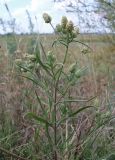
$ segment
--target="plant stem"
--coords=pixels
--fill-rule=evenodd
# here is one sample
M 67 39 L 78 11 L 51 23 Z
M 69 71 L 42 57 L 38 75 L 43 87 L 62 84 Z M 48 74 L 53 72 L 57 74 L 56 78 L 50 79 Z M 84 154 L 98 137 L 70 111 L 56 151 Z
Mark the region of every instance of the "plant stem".
M 54 159 L 57 160 L 56 145 L 57 147 L 57 124 L 56 123 L 57 119 L 56 108 L 57 108 L 55 104 L 56 104 L 57 98 L 57 84 L 55 84 L 54 97 L 54 140 L 55 148 L 54 155 Z
M 57 100 L 57 94 L 59 81 L 63 68 L 66 61 L 66 59 L 68 51 L 68 45 L 67 45 L 65 54 L 63 62 L 63 66 L 61 68 L 57 81 L 55 81 L 55 85 L 54 96 L 54 140 L 55 148 L 56 150 L 57 142 L 57 123 L 56 125 L 57 119 L 57 112 L 56 114 L 57 110 L 57 104 L 56 106 Z M 54 155 L 54 159 L 57 160 L 57 154 L 55 149 Z
M 67 55 L 68 53 L 69 43 L 66 48 L 65 56 L 64 57 L 63 64 L 60 70 L 58 78 L 56 84 L 57 82 L 56 86 L 58 86 L 59 81 L 63 68 L 66 61 Z
M 50 24 L 54 31 L 54 34 L 56 32 L 54 27 L 50 21 Z

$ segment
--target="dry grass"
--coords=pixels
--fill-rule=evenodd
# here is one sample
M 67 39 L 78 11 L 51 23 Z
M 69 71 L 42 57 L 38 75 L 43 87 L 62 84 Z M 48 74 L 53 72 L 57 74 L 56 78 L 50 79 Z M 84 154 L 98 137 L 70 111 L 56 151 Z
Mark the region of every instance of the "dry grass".
M 15 50 L 15 46 L 17 47 L 12 37 L 6 37 L 8 38 L 2 37 L 0 40 L 0 46 L 1 44 L 0 53 L 0 107 L 1 105 L 0 112 L 3 118 L 0 118 L 0 123 L 6 121 L 7 114 L 12 124 L 16 127 L 16 131 L 20 132 L 17 145 L 12 149 L 15 152 L 17 152 L 16 147 L 28 143 L 28 140 L 32 139 L 33 134 L 34 130 L 30 123 L 23 118 L 25 113 L 28 111 L 38 112 L 38 109 L 36 107 L 36 100 L 32 91 L 32 87 L 31 83 L 27 82 L 27 81 L 18 75 L 20 74 L 16 69 L 14 63 L 13 63 L 15 59 L 23 56 L 27 52 L 32 52 L 31 47 L 34 47 L 35 37 L 33 36 L 17 36 L 18 47 L 17 52 L 13 53 Z M 81 51 L 84 46 L 72 44 L 71 48 L 69 52 L 66 68 L 70 65 L 77 60 L 81 67 L 87 67 L 87 73 L 79 83 L 79 86 L 76 88 L 72 88 L 71 93 L 73 96 L 78 97 L 91 98 L 89 97 L 97 96 L 97 102 L 100 108 L 100 112 L 106 112 L 107 108 L 111 103 L 113 108 L 115 103 L 114 98 L 115 86 L 114 82 L 115 78 L 115 48 L 104 36 L 96 35 L 84 35 L 86 36 L 81 35 L 80 40 L 84 40 L 91 47 L 93 51 L 84 56 Z M 46 36 L 40 36 L 41 40 L 46 51 L 51 50 L 51 45 L 55 37 L 51 35 Z M 64 49 L 60 47 L 56 47 L 55 49 L 57 52 L 58 59 L 61 60 L 63 56 Z M 6 38 L 7 42 L 12 41 L 9 43 L 14 45 L 14 48 L 9 48 L 11 49 L 9 55 L 6 54 L 9 46 L 6 45 Z M 92 123 L 90 120 L 85 123 L 85 119 L 83 125 L 87 126 L 86 130 L 91 127 Z M 87 115 L 82 115 L 86 118 L 82 117 L 82 118 L 87 119 Z M 12 131 L 5 134 L 12 134 Z M 113 114 L 115 111 L 111 107 Z M 83 131 L 84 126 L 80 129 Z M 5 144 L 8 149 L 10 148 Z M 1 130 L 2 125 L 0 125 Z
M 114 86 L 115 72 L 114 74 L 115 66 L 114 62 L 115 60 L 115 47 L 109 42 L 103 42 L 99 40 L 106 37 L 105 36 L 95 35 L 83 35 L 80 36 L 79 39 L 86 41 L 89 39 L 88 45 L 94 50 L 87 54 L 89 55 L 83 55 L 81 51 L 83 47 L 84 46 L 82 46 L 78 44 L 73 44 L 70 48 L 67 63 L 67 67 L 77 60 L 78 61 L 80 66 L 84 68 L 84 66 L 88 68 L 88 72 L 87 70 L 88 76 L 86 74 L 80 83 L 80 85 L 78 89 L 71 92 L 74 92 L 75 96 L 77 96 L 90 97 L 98 94 L 101 98 L 105 97 L 106 100 L 105 94 L 109 94 L 108 91 L 108 86 L 111 91 L 114 92 L 114 88 L 111 88 Z M 18 76 L 14 67 L 12 60 L 14 61 L 17 57 L 22 57 L 22 55 L 29 51 L 29 50 L 35 42 L 36 36 L 17 36 L 17 41 L 20 42 L 18 46 L 18 50 L 17 53 L 10 53 L 8 56 L 4 53 L 7 53 L 6 42 L 6 37 L 2 37 L 0 41 L 1 48 L 0 51 L 0 86 L 1 104 L 0 104 L 3 108 L 7 107 L 8 111 L 10 108 L 10 112 L 13 113 L 14 120 L 17 121 L 17 116 L 21 115 L 21 112 L 25 111 L 25 107 L 24 109 L 23 106 L 22 102 L 24 97 L 23 92 L 26 92 L 30 86 L 28 87 L 29 84 L 22 78 Z M 54 36 L 50 35 L 46 35 L 48 36 L 42 36 L 40 37 L 42 42 L 45 49 L 45 51 L 51 50 L 51 45 L 54 39 Z M 55 47 L 59 60 L 61 60 L 63 56 L 64 48 L 59 47 Z M 7 41 L 12 41 L 9 43 L 15 43 L 14 39 L 11 36 L 7 38 Z M 108 95 L 111 96 L 113 95 Z

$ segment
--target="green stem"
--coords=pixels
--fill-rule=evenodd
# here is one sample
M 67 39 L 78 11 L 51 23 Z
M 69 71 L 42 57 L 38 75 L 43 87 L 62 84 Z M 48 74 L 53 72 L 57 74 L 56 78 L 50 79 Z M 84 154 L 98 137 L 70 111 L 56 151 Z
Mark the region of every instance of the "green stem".
M 64 67 L 64 63 L 65 64 L 68 52 L 69 45 L 67 45 L 65 54 L 62 67 L 61 67 L 57 81 L 57 87 L 58 85 L 58 84 L 62 71 Z
M 56 32 L 54 27 L 50 21 L 50 24 L 54 31 L 54 34 Z
M 62 67 L 61 68 L 57 81 L 55 81 L 55 85 L 54 96 L 54 140 L 55 148 L 56 150 L 57 142 L 57 122 L 56 124 L 57 120 L 57 113 L 56 115 L 57 109 L 57 105 L 55 105 L 57 102 L 57 94 L 59 81 L 63 68 L 66 61 L 67 56 L 68 52 L 68 45 L 67 45 L 65 54 Z M 54 159 L 57 160 L 57 154 L 55 149 L 54 155 Z
M 56 108 L 57 108 L 55 104 L 56 104 L 57 98 L 57 87 L 55 84 L 54 98 L 54 140 L 55 148 L 54 155 L 54 159 L 57 160 L 56 145 L 57 147 L 57 124 L 56 123 L 57 119 Z

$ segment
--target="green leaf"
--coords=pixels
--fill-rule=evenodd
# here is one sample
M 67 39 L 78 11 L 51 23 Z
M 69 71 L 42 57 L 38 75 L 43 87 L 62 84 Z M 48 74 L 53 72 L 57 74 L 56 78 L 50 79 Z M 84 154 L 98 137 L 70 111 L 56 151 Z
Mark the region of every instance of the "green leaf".
M 58 41 L 59 40 L 54 40 L 53 45 L 52 43 L 52 48 Z
M 115 119 L 114 115 L 113 117 L 111 117 L 106 120 L 102 123 L 95 127 L 93 129 L 90 133 L 86 138 L 87 139 L 84 139 L 82 146 L 84 146 L 84 148 L 82 152 L 86 149 L 87 149 L 87 147 L 90 143 L 90 147 L 91 147 L 96 139 L 97 136 L 98 138 L 98 134 L 99 134 L 101 130 L 99 129 L 102 128 L 103 129 L 110 121 Z M 93 142 L 91 142 L 91 136 L 92 138 L 94 134 L 95 136 L 95 134 L 98 130 L 99 130 L 99 131 L 95 137 L 94 138 Z M 83 145 L 87 144 L 86 145 L 86 146 Z
M 24 65 L 17 64 L 17 65 L 21 70 L 21 68 L 25 70 L 27 73 L 27 71 L 31 73 L 32 74 L 33 74 L 31 70 L 27 67 L 22 66 Z
M 47 69 L 49 69 L 48 66 L 43 63 L 40 58 L 40 55 L 37 55 L 37 61 L 46 72 L 51 76 L 52 76 L 49 70 Z
M 47 117 L 47 114 L 43 106 L 43 104 L 46 103 L 41 100 L 41 96 L 40 98 L 35 90 L 35 92 L 36 96 L 40 106 L 44 115 Z
M 91 50 L 92 52 L 92 48 L 90 47 L 86 44 L 80 41 L 74 40 L 71 42 L 76 42 L 81 44 L 85 46 Z
M 65 45 L 63 46 L 68 47 L 67 42 L 66 44 L 63 40 L 59 40 L 60 44 Z
M 86 109 L 94 107 L 95 106 L 87 106 L 80 108 L 76 111 L 68 115 L 68 117 L 66 117 L 59 121 L 58 126 L 64 121 L 70 118 L 74 118 L 73 117 L 81 112 Z
M 59 68 L 56 72 L 54 76 L 55 76 L 55 79 L 58 78 L 59 75 L 62 69 L 62 68 L 63 67 Z
M 88 108 L 95 107 L 93 106 L 87 106 L 83 107 L 72 113 L 67 117 L 72 117 L 79 113 Z
M 35 84 L 37 85 L 38 83 L 36 80 L 30 77 L 29 77 L 22 75 L 20 76 L 24 78 L 25 78 L 31 81 Z
M 26 114 L 26 116 L 39 122 L 47 125 L 51 127 L 52 127 L 52 124 L 48 122 L 48 121 L 43 118 L 38 116 L 35 114 L 31 112 L 30 112 Z
M 61 39 L 57 39 L 59 40 L 55 40 L 52 45 L 52 47 L 59 42 L 61 44 L 65 46 L 66 47 L 68 47 L 67 43 L 63 40 Z
M 109 157 L 108 156 L 106 160 L 115 160 L 115 154 L 111 154 Z

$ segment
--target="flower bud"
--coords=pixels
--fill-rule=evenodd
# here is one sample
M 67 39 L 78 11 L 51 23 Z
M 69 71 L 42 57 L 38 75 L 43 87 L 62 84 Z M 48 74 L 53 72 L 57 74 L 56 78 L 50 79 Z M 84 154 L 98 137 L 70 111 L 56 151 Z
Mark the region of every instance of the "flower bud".
M 68 21 L 66 16 L 63 16 L 61 20 L 61 24 L 62 28 L 66 28 L 66 25 Z
M 73 22 L 71 21 L 69 21 L 66 25 L 66 27 L 67 31 L 71 32 L 74 28 Z
M 94 106 L 99 107 L 99 100 L 100 99 L 96 98 L 94 100 Z
M 52 51 L 48 51 L 47 58 L 49 64 L 53 64 L 56 60 L 56 58 Z
M 16 59 L 15 62 L 17 65 L 21 64 L 22 63 L 22 59 Z
M 27 69 L 23 68 L 21 68 L 21 72 L 27 72 Z
M 56 25 L 56 30 L 57 32 L 61 32 L 62 30 L 62 26 L 59 24 Z
M 82 72 L 79 68 L 75 73 L 76 78 L 80 78 L 82 76 Z
M 62 33 L 65 34 L 67 34 L 67 30 L 66 29 L 62 29 Z
M 74 30 L 76 33 L 77 34 L 79 34 L 79 28 L 77 27 L 75 27 Z
M 34 68 L 34 64 L 33 63 L 29 63 L 27 67 L 30 69 L 33 69 Z
M 75 38 L 77 37 L 77 35 L 75 31 L 73 29 L 72 33 L 72 37 Z
M 69 72 L 74 73 L 76 71 L 77 67 L 77 63 L 74 63 L 70 66 L 69 71 Z
M 36 60 L 36 56 L 34 55 L 28 54 L 27 56 L 26 54 L 26 59 L 27 57 L 30 61 L 35 62 Z
M 43 18 L 45 22 L 46 23 L 50 23 L 52 19 L 47 13 L 45 13 L 43 14 Z
M 85 47 L 86 48 L 83 48 L 81 52 L 83 53 L 81 54 L 86 54 L 90 51 L 87 50 L 89 49 Z
M 21 50 L 17 50 L 13 53 L 17 54 L 21 54 Z

